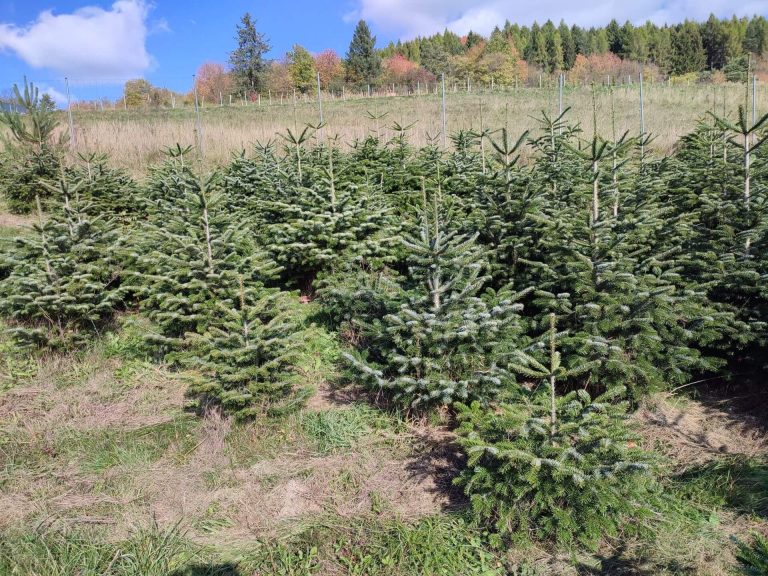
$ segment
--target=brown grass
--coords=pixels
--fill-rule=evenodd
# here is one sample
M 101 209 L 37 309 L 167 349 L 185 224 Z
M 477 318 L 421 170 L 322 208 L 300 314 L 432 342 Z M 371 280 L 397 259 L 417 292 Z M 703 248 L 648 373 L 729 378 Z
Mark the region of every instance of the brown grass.
M 0 529 L 27 523 L 76 525 L 107 524 L 115 536 L 127 534 L 131 528 L 152 516 L 163 526 L 183 521 L 193 537 L 206 542 L 227 542 L 277 535 L 317 516 L 351 517 L 375 513 L 402 518 L 414 518 L 436 513 L 451 505 L 450 476 L 454 471 L 451 453 L 438 447 L 426 448 L 430 441 L 426 432 L 416 428 L 395 438 L 386 431 L 372 432 L 344 453 L 319 454 L 301 437 L 300 414 L 280 424 L 282 436 L 269 447 L 257 425 L 237 425 L 216 413 L 209 414 L 193 430 L 194 437 L 182 446 L 176 441 L 157 459 L 147 464 L 111 466 L 99 472 L 81 468 L 80 460 L 96 447 L 84 444 L 75 455 L 62 449 L 62 439 L 77 434 L 139 430 L 180 417 L 185 383 L 161 367 L 139 365 L 128 381 L 115 377 L 124 361 L 104 358 L 96 350 L 79 361 L 55 355 L 44 360 L 34 380 L 0 395 L 0 433 L 11 442 L 0 448 L 0 481 L 2 485 Z M 348 410 L 330 400 L 323 409 Z M 249 453 L 249 458 L 238 458 L 236 453 Z
M 648 448 L 659 450 L 673 459 L 679 468 L 695 466 L 725 455 L 741 455 L 749 457 L 759 457 L 768 451 L 768 437 L 757 419 L 741 414 L 736 415 L 721 408 L 694 401 L 680 401 L 669 395 L 657 395 L 647 401 L 635 415 L 635 419 L 640 425 L 640 431 Z
M 194 110 L 188 108 L 172 110 L 74 112 L 79 150 L 110 152 L 114 164 L 143 176 L 147 165 L 160 161 L 163 148 L 177 144 L 194 145 L 196 141 Z M 323 139 L 338 135 L 340 143 L 347 144 L 371 134 L 378 134 L 386 141 L 394 136 L 393 122 L 406 126 L 415 123 L 409 134 L 409 141 L 416 146 L 424 146 L 431 138 L 440 144 L 441 117 L 439 96 L 433 95 L 399 96 L 326 101 L 322 106 L 327 127 L 318 136 Z M 310 98 L 297 104 L 296 108 L 286 99 L 282 105 L 275 99 L 271 106 L 264 101 L 261 105 L 208 106 L 201 110 L 205 164 L 209 166 L 226 163 L 233 152 L 249 148 L 255 141 L 283 143 L 278 134 L 318 121 L 319 115 L 316 102 Z M 694 129 L 696 121 L 712 110 L 732 114 L 744 98 L 744 87 L 736 84 L 721 86 L 646 86 L 646 131 L 656 137 L 653 147 L 661 151 L 670 151 L 680 136 Z M 449 92 L 447 99 L 447 123 L 450 134 L 460 129 L 497 128 L 507 127 L 514 136 L 526 130 L 536 130 L 541 111 L 556 115 L 558 104 L 554 89 L 525 88 L 517 91 L 474 93 Z M 612 136 L 612 111 L 615 107 L 616 129 L 620 136 L 625 130 L 637 135 L 640 125 L 637 86 L 617 87 L 611 96 L 605 88 L 598 89 L 597 104 L 598 131 L 607 138 Z M 571 109 L 569 121 L 578 123 L 591 135 L 593 113 L 592 94 L 589 86 L 567 89 L 563 104 Z M 386 116 L 378 122 L 367 117 L 368 112 Z

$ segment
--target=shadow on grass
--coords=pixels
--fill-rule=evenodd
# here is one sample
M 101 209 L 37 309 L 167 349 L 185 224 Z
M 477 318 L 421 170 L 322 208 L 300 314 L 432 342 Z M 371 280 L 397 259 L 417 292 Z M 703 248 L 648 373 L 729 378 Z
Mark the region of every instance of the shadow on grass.
M 228 563 L 222 564 L 198 564 L 191 566 L 173 572 L 168 576 L 244 576 L 246 575 L 233 564 Z
M 464 466 L 464 457 L 459 446 L 456 442 L 453 434 L 445 429 L 429 427 L 415 433 L 416 440 L 419 447 L 416 454 L 407 466 L 410 481 L 420 482 L 431 477 L 434 482 L 434 487 L 429 489 L 430 493 L 444 502 L 443 511 L 457 511 L 467 508 L 468 500 L 462 491 L 453 484 L 454 479 Z
M 624 575 L 629 576 L 654 576 L 659 573 L 659 566 L 644 566 L 644 562 L 635 558 L 628 557 L 627 552 L 624 547 L 619 547 L 612 555 L 597 555 L 593 558 L 600 564 L 594 565 L 580 564 L 576 566 L 576 571 L 579 576 L 620 576 Z
M 741 456 L 735 456 L 715 460 L 691 468 L 674 478 L 675 490 L 683 497 L 703 505 L 715 507 L 725 507 L 744 514 L 754 514 L 763 518 L 768 518 L 768 458 L 749 458 Z

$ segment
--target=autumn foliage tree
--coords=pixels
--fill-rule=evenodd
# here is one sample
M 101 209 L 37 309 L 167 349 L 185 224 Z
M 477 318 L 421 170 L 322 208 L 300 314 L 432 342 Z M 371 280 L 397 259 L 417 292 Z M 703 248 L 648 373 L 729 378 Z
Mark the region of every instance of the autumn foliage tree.
M 315 56 L 315 68 L 320 76 L 321 87 L 324 89 L 332 89 L 343 84 L 344 78 L 344 70 L 342 61 L 338 54 L 332 49 L 328 49 L 321 52 Z
M 435 76 L 430 72 L 421 67 L 401 54 L 396 54 L 383 62 L 383 79 L 388 84 L 392 83 L 397 84 L 416 85 L 417 82 L 424 84 L 435 81 Z
M 233 84 L 231 76 L 220 63 L 206 62 L 201 65 L 198 69 L 195 78 L 195 84 L 200 100 L 219 101 L 222 96 L 227 95 L 232 91 Z
M 316 73 L 314 60 L 311 54 L 302 46 L 295 44 L 292 49 L 287 55 L 288 67 L 293 86 L 300 91 L 304 93 L 311 89 L 314 85 L 316 80 Z

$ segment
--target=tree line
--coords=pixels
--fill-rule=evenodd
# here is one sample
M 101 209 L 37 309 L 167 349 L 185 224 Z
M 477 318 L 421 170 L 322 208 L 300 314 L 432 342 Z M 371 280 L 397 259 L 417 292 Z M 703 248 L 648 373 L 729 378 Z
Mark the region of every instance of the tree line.
M 642 70 L 651 79 L 682 77 L 693 81 L 744 82 L 750 71 L 761 71 L 768 40 L 768 20 L 762 16 L 720 19 L 712 15 L 704 22 L 687 21 L 673 25 L 658 25 L 650 22 L 637 26 L 628 21 L 620 25 L 615 19 L 603 27 L 586 28 L 561 21 L 558 26 L 551 21 L 522 26 L 508 21 L 494 29 L 487 37 L 472 31 L 463 37 L 449 30 L 429 36 L 394 42 L 382 48 L 377 47 L 375 37 L 365 21 L 359 21 L 344 57 L 329 49 L 313 54 L 297 42 L 281 59 L 266 58 L 272 46 L 266 34 L 257 30 L 255 19 L 247 12 L 236 28 L 236 44 L 227 64 L 207 62 L 199 67 L 195 79 L 199 100 L 229 104 L 230 98 L 255 100 L 259 94 L 290 94 L 295 90 L 300 94 L 316 90 L 318 79 L 322 90 L 339 93 L 345 90 L 365 91 L 370 87 L 405 86 L 414 91 L 433 84 L 444 74 L 449 81 L 485 85 L 514 86 L 537 82 L 540 76 L 564 73 L 570 82 L 582 83 L 635 76 Z M 173 102 L 194 103 L 194 92 L 176 95 L 165 89 L 152 87 L 146 80 L 132 80 L 125 84 L 125 107 L 168 106 Z

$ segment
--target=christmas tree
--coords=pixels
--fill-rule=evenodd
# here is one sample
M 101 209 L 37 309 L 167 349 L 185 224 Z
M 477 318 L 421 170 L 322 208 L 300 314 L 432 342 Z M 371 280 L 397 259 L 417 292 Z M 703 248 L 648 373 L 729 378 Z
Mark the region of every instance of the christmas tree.
M 221 300 L 216 303 L 204 332 L 187 334 L 179 352 L 170 357 L 198 373 L 188 388 L 188 394 L 193 400 L 193 405 L 199 412 L 219 407 L 226 413 L 242 419 L 256 417 L 269 411 L 283 411 L 290 405 L 297 406 L 308 391 L 296 391 L 289 377 L 301 335 L 287 294 L 279 291 L 244 287 L 240 278 L 238 299 L 233 302 Z
M 488 278 L 483 275 L 485 253 L 476 243 L 476 236 L 466 237 L 450 227 L 437 190 L 430 204 L 425 197 L 417 235 L 407 235 L 401 240 L 408 253 L 408 270 L 399 295 L 388 294 L 387 301 L 400 300 L 398 309 L 362 327 L 368 345 L 363 356 L 346 355 L 357 373 L 373 386 L 390 391 L 395 399 L 406 405 L 421 408 L 437 404 L 448 405 L 457 400 L 476 399 L 488 400 L 500 389 L 500 380 L 496 370 L 498 356 L 516 333 L 519 305 L 514 302 L 519 296 L 508 291 L 480 293 Z
M 280 269 L 257 249 L 246 228 L 227 210 L 226 199 L 220 189 L 220 178 L 216 173 L 206 178 L 180 175 L 173 183 L 174 187 L 168 201 L 158 200 L 154 218 L 135 234 L 137 239 L 130 257 L 135 276 L 132 286 L 141 302 L 142 308 L 159 330 L 149 337 L 166 352 L 178 346 L 185 333 L 204 333 L 219 301 L 225 304 L 235 302 L 237 295 L 238 277 L 243 276 L 246 287 L 256 289 L 275 276 Z
M 11 321 L 11 332 L 22 345 L 65 347 L 80 344 L 91 334 L 100 330 L 112 317 L 123 296 L 123 289 L 120 285 L 121 271 L 115 256 L 119 249 L 121 241 L 114 223 L 92 214 L 91 205 L 83 204 L 78 194 L 78 187 L 65 179 L 60 181 L 56 194 L 63 205 L 44 223 L 39 197 L 37 203 L 39 221 L 31 235 L 18 238 L 14 249 L 4 257 L 4 266 L 8 271 L 7 277 L 0 281 L 0 312 Z
M 510 539 L 519 541 L 552 539 L 562 544 L 579 543 L 593 549 L 603 537 L 628 528 L 626 521 L 648 512 L 646 500 L 653 492 L 652 459 L 638 447 L 639 440 L 627 423 L 628 403 L 617 401 L 625 390 L 618 386 L 594 398 L 583 389 L 561 395 L 557 385 L 573 379 L 590 367 L 586 364 L 576 369 L 567 368 L 558 351 L 555 318 L 552 314 L 545 344 L 549 359 L 541 362 L 528 353 L 519 350 L 508 368 L 532 380 L 531 388 L 515 388 L 506 401 L 486 409 L 479 402 L 458 405 L 460 443 L 467 456 L 467 465 L 455 482 L 469 495 L 473 515 L 480 524 L 492 527 L 497 544 Z

